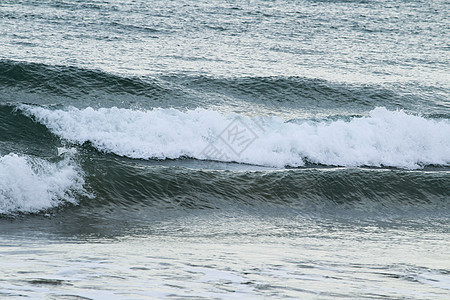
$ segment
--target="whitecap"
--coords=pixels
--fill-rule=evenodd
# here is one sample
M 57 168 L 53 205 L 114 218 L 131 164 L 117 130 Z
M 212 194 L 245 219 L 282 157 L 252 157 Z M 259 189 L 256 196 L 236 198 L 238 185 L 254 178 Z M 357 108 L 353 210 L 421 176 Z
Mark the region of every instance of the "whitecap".
M 147 159 L 171 159 L 187 157 L 279 167 L 290 166 L 303 166 L 306 161 L 318 164 L 338 166 L 386 166 L 413 169 L 428 165 L 441 165 L 448 166 L 450 162 L 450 124 L 448 120 L 435 120 L 409 114 L 403 111 L 390 111 L 384 108 L 376 108 L 364 117 L 355 117 L 349 120 L 336 120 L 288 122 L 275 117 L 248 117 L 234 114 L 224 115 L 212 110 L 199 109 L 183 111 L 172 109 L 137 110 L 116 108 L 82 109 L 71 107 L 64 110 L 53 110 L 42 107 L 22 105 L 20 109 L 26 114 L 48 127 L 53 133 L 73 143 L 82 144 L 89 141 L 98 150 L 132 158 Z M 243 133 L 242 137 L 236 134 Z

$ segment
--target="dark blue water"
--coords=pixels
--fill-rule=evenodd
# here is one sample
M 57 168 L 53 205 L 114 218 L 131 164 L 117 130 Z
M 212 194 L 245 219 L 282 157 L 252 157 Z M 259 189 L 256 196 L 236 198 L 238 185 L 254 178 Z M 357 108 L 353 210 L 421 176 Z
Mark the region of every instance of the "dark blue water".
M 194 298 L 380 298 L 445 299 L 449 294 L 450 136 L 449 3 L 442 1 L 219 1 L 1 1 L 0 10 L 0 298 L 95 299 Z

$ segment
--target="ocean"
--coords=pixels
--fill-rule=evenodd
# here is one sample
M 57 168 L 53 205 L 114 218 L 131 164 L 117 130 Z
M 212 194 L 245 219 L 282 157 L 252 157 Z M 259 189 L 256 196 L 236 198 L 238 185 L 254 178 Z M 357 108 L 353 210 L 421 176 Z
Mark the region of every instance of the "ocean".
M 1 0 L 0 5 L 0 299 L 450 299 L 450 18 L 448 1 L 364 0 L 250 0 L 246 1 L 136 0 Z

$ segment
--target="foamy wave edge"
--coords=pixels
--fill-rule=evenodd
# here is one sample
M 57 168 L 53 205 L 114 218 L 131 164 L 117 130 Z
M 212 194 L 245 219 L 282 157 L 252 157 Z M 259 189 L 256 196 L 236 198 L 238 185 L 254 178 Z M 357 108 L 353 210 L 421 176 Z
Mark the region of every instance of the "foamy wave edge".
M 316 122 L 305 120 L 293 122 L 287 122 L 275 117 L 257 117 L 251 118 L 238 115 L 224 115 L 212 110 L 199 109 L 184 111 L 173 109 L 136 110 L 115 108 L 79 109 L 72 107 L 54 110 L 36 106 L 22 105 L 17 107 L 26 115 L 43 124 L 55 134 L 73 143 L 82 144 L 89 141 L 98 150 L 132 158 L 147 159 L 171 159 L 186 157 L 278 167 L 292 166 L 293 167 L 304 166 L 306 162 L 325 165 L 340 166 L 383 166 L 414 169 L 429 165 L 450 166 L 450 122 L 446 120 L 435 120 L 409 114 L 403 111 L 390 111 L 383 107 L 375 108 L 365 117 L 356 117 L 349 120 L 341 120 Z M 233 129 L 235 133 L 246 131 L 247 135 L 236 142 L 236 135 L 232 137 Z M 215 156 L 211 155 L 211 146 L 214 150 Z
M 8 154 L 0 157 L 0 214 L 35 213 L 47 210 L 66 203 L 77 204 L 77 195 L 90 196 L 84 188 L 84 179 L 81 170 L 67 157 L 60 161 L 55 163 L 39 158 L 26 155 L 20 155 L 13 153 Z

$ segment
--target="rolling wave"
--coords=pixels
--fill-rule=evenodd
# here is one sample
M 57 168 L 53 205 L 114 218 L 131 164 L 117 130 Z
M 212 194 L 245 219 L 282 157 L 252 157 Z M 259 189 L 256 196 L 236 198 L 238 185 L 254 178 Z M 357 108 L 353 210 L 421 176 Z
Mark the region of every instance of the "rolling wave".
M 136 110 L 112 108 L 92 109 L 58 109 L 20 104 L 15 111 L 13 106 L 1 106 L 0 113 L 5 116 L 0 133 L 0 214 L 37 213 L 60 207 L 71 207 L 66 212 L 106 219 L 119 218 L 122 213 L 139 213 L 148 216 L 163 211 L 181 211 L 185 209 L 224 209 L 231 208 L 264 210 L 273 208 L 293 210 L 299 213 L 337 213 L 342 216 L 351 213 L 388 214 L 422 211 L 446 211 L 448 207 L 449 125 L 448 120 L 430 119 L 381 108 L 372 111 L 369 116 L 326 120 L 293 120 L 286 122 L 276 118 L 248 118 L 237 115 L 223 115 L 217 112 L 202 109 L 182 111 L 174 109 Z M 209 157 L 204 150 L 212 145 L 223 150 L 225 136 L 219 137 L 230 124 L 249 127 L 257 136 L 242 153 L 226 152 L 231 157 Z M 351 166 L 392 166 L 409 169 L 430 165 L 442 165 L 417 171 L 387 168 L 351 168 Z M 70 143 L 81 145 L 63 155 L 53 153 L 70 147 Z M 14 154 L 14 147 L 8 148 L 8 141 L 22 149 L 19 154 Z M 306 166 L 307 168 L 285 169 L 285 166 Z M 119 211 L 118 215 L 105 215 L 105 211 Z M 275 167 L 259 168 L 248 163 Z M 335 168 L 334 165 L 344 165 L 350 168 Z M 228 164 L 229 160 L 245 164 Z M 355 155 L 364 152 L 366 157 Z
M 82 172 L 68 158 L 58 162 L 52 162 L 39 158 L 26 155 L 19 155 L 11 153 L 0 157 L 0 215 L 4 214 L 27 213 L 34 213 L 47 210 L 67 203 L 76 204 L 80 195 L 88 195 L 84 188 L 84 180 Z
M 47 160 L 28 155 L 9 154 L 0 157 L 0 217 L 22 213 L 38 213 L 61 207 L 71 208 L 64 210 L 66 215 L 113 220 L 129 213 L 133 214 L 133 218 L 146 218 L 163 213 L 181 213 L 187 209 L 241 209 L 252 211 L 286 210 L 296 214 L 321 214 L 348 217 L 357 214 L 367 214 L 373 217 L 421 213 L 445 214 L 448 209 L 450 193 L 447 187 L 450 182 L 449 174 L 445 171 L 417 171 L 382 169 L 340 168 L 320 168 L 265 170 L 240 170 L 196 169 L 160 164 L 149 164 L 144 161 L 126 159 L 82 149 L 76 153 L 74 149 L 60 148 L 60 153 L 65 159 Z
M 129 94 L 137 96 L 144 95 L 150 97 L 155 97 L 168 91 L 156 83 L 148 80 L 144 81 L 136 77 L 131 78 L 115 75 L 100 71 L 80 68 L 69 66 L 52 66 L 43 64 L 26 62 L 19 62 L 0 60 L 0 84 L 6 87 L 15 87 L 23 91 L 34 93 L 43 93 L 71 98 L 84 97 L 99 91 L 111 94 Z
M 81 109 L 72 107 L 65 109 L 50 109 L 38 106 L 20 105 L 19 109 L 26 115 L 43 124 L 56 135 L 75 144 L 89 143 L 98 150 L 130 158 L 145 159 L 173 159 L 187 157 L 203 160 L 211 160 L 279 167 L 297 167 L 312 164 L 353 167 L 358 166 L 391 167 L 415 169 L 430 165 L 450 166 L 450 124 L 448 120 L 429 119 L 399 111 L 390 111 L 384 108 L 375 108 L 367 117 L 354 117 L 347 120 L 325 120 L 318 122 L 303 120 L 295 120 L 287 122 L 275 117 L 257 117 L 251 118 L 238 115 L 224 115 L 212 110 L 201 109 L 182 111 L 175 109 L 136 110 L 115 108 Z
M 437 214 L 448 209 L 450 193 L 447 187 L 450 182 L 449 172 L 348 168 L 314 168 L 271 170 L 237 170 L 197 169 L 161 164 L 148 164 L 143 161 L 131 162 L 127 159 L 90 153 L 89 158 L 82 165 L 86 173 L 86 181 L 95 194 L 96 200 L 81 201 L 77 209 L 82 210 L 82 214 L 98 215 L 105 219 L 104 211 L 127 211 L 132 213 L 138 211 L 145 217 L 166 211 L 170 212 L 194 209 L 237 209 L 261 211 L 277 209 L 299 214 L 319 213 L 343 216 L 359 213 L 366 213 L 370 215 L 389 215 L 431 211 Z
M 71 105 L 79 108 L 94 107 L 124 107 L 137 106 L 144 108 L 164 107 L 187 108 L 228 106 L 237 111 L 246 111 L 251 104 L 254 111 L 257 106 L 267 107 L 272 113 L 282 110 L 308 110 L 315 113 L 323 113 L 329 111 L 342 111 L 365 112 L 378 106 L 414 110 L 418 107 L 427 114 L 435 113 L 448 115 L 448 107 L 445 103 L 446 99 L 435 93 L 431 96 L 426 93 L 420 96 L 402 93 L 400 89 L 375 86 L 335 83 L 320 79 L 299 77 L 257 77 L 223 78 L 195 75 L 169 74 L 150 76 L 128 76 L 70 66 L 54 66 L 36 63 L 0 60 L 0 84 L 3 88 L 0 92 L 0 101 L 3 97 L 5 102 L 24 102 L 45 105 L 54 104 Z

